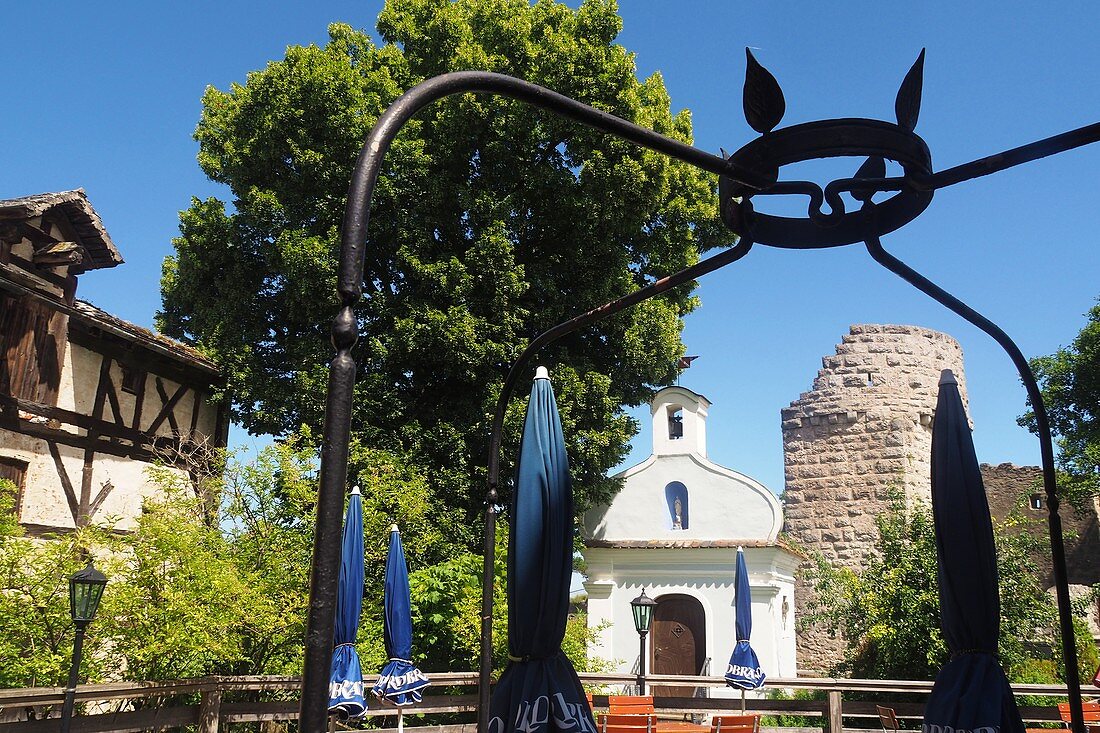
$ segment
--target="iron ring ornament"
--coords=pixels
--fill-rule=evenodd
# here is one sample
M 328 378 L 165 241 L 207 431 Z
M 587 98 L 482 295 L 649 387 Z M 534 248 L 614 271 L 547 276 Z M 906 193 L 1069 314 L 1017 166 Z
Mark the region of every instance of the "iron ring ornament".
M 857 176 L 832 182 L 823 190 L 812 182 L 778 182 L 771 187 L 756 191 L 723 176 L 719 181 L 719 203 L 722 220 L 733 232 L 749 235 L 756 243 L 782 248 L 826 248 L 862 242 L 867 236 L 880 236 L 896 230 L 918 217 L 931 203 L 933 192 L 908 185 L 906 181 L 931 174 L 931 157 L 927 146 L 919 136 L 896 125 L 871 119 L 839 119 L 802 124 L 777 130 L 747 144 L 728 158 L 732 163 L 777 177 L 780 166 L 826 157 L 869 156 L 864 168 L 879 167 L 885 172 L 885 158 L 901 164 L 907 176 L 903 179 L 887 179 L 883 176 Z M 803 218 L 784 217 L 755 211 L 752 204 L 753 195 L 804 193 L 811 198 L 807 216 Z M 844 192 L 866 197 L 893 188 L 899 189 L 893 196 L 877 205 L 877 215 L 872 218 L 862 209 L 848 213 L 840 196 Z M 830 204 L 830 211 L 822 212 L 822 202 Z
M 1002 346 L 1019 371 L 1035 416 L 1040 446 L 1063 657 L 1067 669 L 1077 667 L 1050 427 L 1040 391 L 1025 357 L 1007 335 L 993 323 L 883 249 L 880 238 L 918 217 L 930 204 L 935 190 L 1099 141 L 1099 122 L 934 173 L 927 144 L 914 132 L 921 102 L 924 51 L 902 81 L 895 103 L 896 123 L 867 119 L 834 119 L 777 128 L 786 108 L 777 80 L 747 50 L 747 67 L 743 98 L 746 120 L 762 136 L 729 155 L 713 155 L 537 85 L 501 74 L 477 71 L 452 72 L 428 79 L 403 94 L 380 116 L 364 144 L 353 173 L 342 230 L 337 290 L 341 307 L 331 330 L 336 353 L 330 365 L 311 576 L 299 727 L 307 733 L 322 733 L 327 729 L 328 673 L 333 640 L 341 533 L 356 367 L 352 351 L 359 338 L 355 308 L 361 297 L 371 199 L 387 151 L 403 125 L 426 105 L 448 96 L 467 93 L 495 94 L 524 102 L 710 172 L 719 176 L 719 209 L 722 220 L 739 238 L 734 246 L 617 299 L 583 312 L 535 337 L 507 371 L 500 393 L 490 435 L 485 512 L 481 650 L 478 731 L 486 733 L 492 657 L 493 566 L 501 442 L 505 410 L 522 375 L 537 351 L 567 335 L 745 257 L 755 243 L 781 248 L 810 249 L 865 243 L 870 258 L 989 334 Z M 851 177 L 834 180 L 823 188 L 810 181 L 779 181 L 781 167 L 805 161 L 850 156 L 866 158 Z M 809 201 L 806 217 L 783 217 L 756 211 L 752 200 L 758 196 L 805 195 Z M 1074 733 L 1084 733 L 1079 679 L 1071 675 L 1067 682 Z M 886 160 L 901 165 L 902 177 L 886 177 Z M 846 211 L 844 193 L 863 204 L 856 211 Z M 876 203 L 878 194 L 891 194 Z
M 914 132 L 921 100 L 924 58 L 924 50 L 902 81 L 895 104 L 897 123 L 857 118 L 823 120 L 773 130 L 785 113 L 785 101 L 779 84 L 746 48 L 747 67 L 744 94 L 745 117 L 752 128 L 763 134 L 726 158 L 734 169 L 756 171 L 772 185 L 757 190 L 726 176 L 719 177 L 719 204 L 722 221 L 734 232 L 751 237 L 757 243 L 782 248 L 802 249 L 844 246 L 895 231 L 919 216 L 931 203 L 933 190 L 916 184 L 932 176 L 931 154 L 926 143 Z M 779 181 L 781 167 L 816 159 L 838 157 L 867 157 L 853 177 L 832 181 L 823 190 L 815 183 L 807 181 Z M 806 218 L 781 217 L 756 211 L 751 201 L 754 195 L 804 194 L 810 199 Z M 877 205 L 873 216 L 865 207 L 849 213 L 840 194 L 847 193 L 867 204 L 877 192 L 895 191 L 891 197 Z M 886 179 L 886 159 L 899 163 L 906 175 L 898 179 Z M 829 212 L 822 211 L 823 202 L 829 204 Z

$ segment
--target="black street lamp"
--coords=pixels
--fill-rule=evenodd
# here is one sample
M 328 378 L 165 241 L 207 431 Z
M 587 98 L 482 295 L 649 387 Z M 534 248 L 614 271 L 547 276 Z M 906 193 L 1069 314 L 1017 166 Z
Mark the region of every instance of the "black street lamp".
M 646 655 L 645 640 L 651 626 L 653 608 L 657 605 L 656 601 L 646 596 L 644 587 L 641 594 L 631 602 L 635 626 L 640 638 L 638 685 L 640 695 L 645 695 Z
M 106 576 L 97 570 L 89 558 L 87 567 L 71 576 L 69 582 L 70 613 L 76 629 L 71 668 L 67 687 L 65 688 L 63 708 L 61 716 L 60 733 L 69 733 L 74 704 L 84 636 L 86 627 L 95 617 L 107 580 Z

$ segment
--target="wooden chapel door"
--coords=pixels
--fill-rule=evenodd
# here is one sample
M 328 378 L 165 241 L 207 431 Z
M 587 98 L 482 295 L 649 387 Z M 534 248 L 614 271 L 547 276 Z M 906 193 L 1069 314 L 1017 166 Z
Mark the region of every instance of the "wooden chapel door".
M 701 604 L 697 599 L 686 595 L 675 594 L 658 597 L 652 621 L 650 646 L 650 671 L 654 674 L 695 675 L 700 673 L 706 658 L 705 615 Z M 695 692 L 695 686 L 654 686 L 653 695 L 691 697 Z

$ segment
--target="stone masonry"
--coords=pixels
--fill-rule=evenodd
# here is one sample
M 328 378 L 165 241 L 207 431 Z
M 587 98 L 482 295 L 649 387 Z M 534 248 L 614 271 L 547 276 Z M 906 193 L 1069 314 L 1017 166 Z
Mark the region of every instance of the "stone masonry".
M 958 343 L 948 335 L 921 327 L 900 325 L 853 325 L 836 348 L 836 355 L 825 356 L 812 388 L 782 412 L 785 470 L 785 530 L 793 540 L 838 565 L 859 567 L 870 552 L 876 537 L 874 518 L 888 505 L 891 492 L 903 491 L 907 501 L 917 498 L 930 500 L 931 427 L 941 370 L 951 368 L 958 379 L 965 404 L 966 398 L 962 351 Z M 838 658 L 843 642 L 820 629 L 808 628 L 799 630 L 797 655 L 800 674 L 823 673 Z M 801 577 L 796 590 L 797 619 L 804 614 L 810 591 Z

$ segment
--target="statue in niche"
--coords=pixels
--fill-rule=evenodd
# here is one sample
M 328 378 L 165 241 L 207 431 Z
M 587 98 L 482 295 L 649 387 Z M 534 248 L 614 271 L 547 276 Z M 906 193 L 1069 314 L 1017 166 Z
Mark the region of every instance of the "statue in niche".
M 676 497 L 674 501 L 674 515 L 672 529 L 675 530 L 682 530 L 682 503 L 680 498 Z

